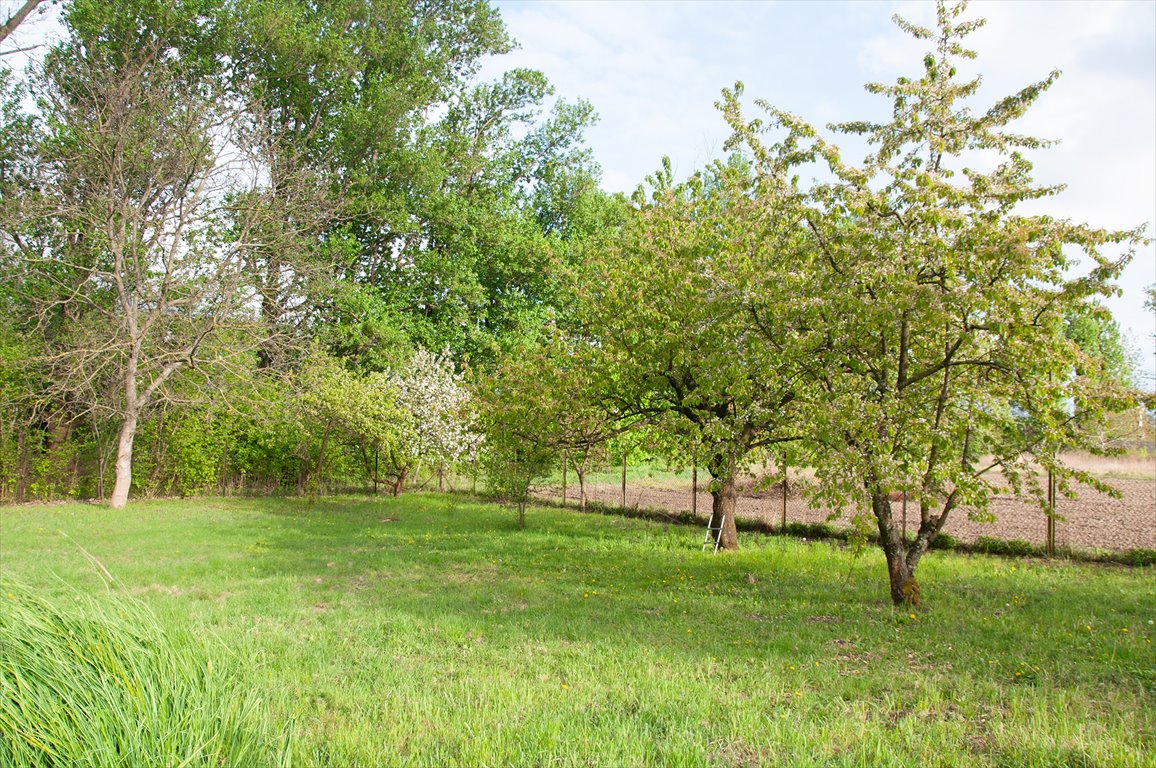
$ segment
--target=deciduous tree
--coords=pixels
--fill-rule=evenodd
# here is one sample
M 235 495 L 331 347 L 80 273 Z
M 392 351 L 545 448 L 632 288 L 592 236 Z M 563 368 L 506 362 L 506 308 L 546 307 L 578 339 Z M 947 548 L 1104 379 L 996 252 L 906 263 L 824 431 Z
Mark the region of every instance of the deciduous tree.
M 1065 319 L 1093 311 L 1093 298 L 1107 293 L 1141 237 L 1141 231 L 1110 231 L 1021 211 L 1021 204 L 1055 195 L 1061 188 L 1035 184 L 1025 152 L 1049 143 L 1007 130 L 1056 80 L 1058 71 L 978 112 L 970 103 L 980 84 L 979 77 L 962 78 L 961 69 L 975 55 L 963 42 L 984 20 L 964 20 L 965 5 L 939 3 L 934 30 L 896 19 L 900 27 L 929 46 L 920 76 L 866 87 L 892 101 L 892 120 L 883 123 L 857 122 L 834 126 L 838 131 L 865 136 L 874 149 L 860 166 L 845 162 L 837 148 L 796 117 L 769 107 L 769 126 L 784 128 L 801 161 L 818 157 L 830 170 L 830 179 L 812 187 L 806 222 L 821 257 L 814 262 L 815 318 L 826 339 L 806 371 L 821 393 L 808 421 L 818 450 L 818 474 L 828 499 L 870 510 L 886 557 L 894 603 L 918 603 L 917 564 L 951 515 L 967 505 L 983 512 L 997 487 L 991 476 L 1001 470 L 1016 491 L 1032 493 L 1045 505 L 1035 466 L 1042 464 L 1062 477 L 1103 485 L 1057 461 L 1055 445 L 1095 447 L 1086 428 L 1128 397 L 1116 382 L 1092 374 L 1085 355 L 1065 331 Z M 890 498 L 902 491 L 919 506 L 915 538 L 905 538 L 891 511 Z M 759 151 L 764 126 L 742 122 L 734 105 L 730 111 L 738 142 Z
M 246 238 L 246 217 L 232 217 L 233 228 L 226 234 L 224 224 L 239 177 L 230 157 L 234 117 L 222 96 L 206 3 L 197 1 L 161 5 L 143 0 L 112 10 L 102 4 L 74 1 L 65 16 L 70 35 L 50 53 L 34 88 L 45 129 L 37 151 L 36 174 L 5 211 L 6 244 L 19 255 L 18 288 L 49 348 L 43 361 L 60 387 L 116 393 L 110 404 L 121 420 L 112 507 L 123 506 L 131 488 L 133 443 L 141 415 L 183 370 L 222 363 L 237 352 L 220 332 L 244 323 L 249 299 L 237 245 Z
M 655 177 L 651 199 L 636 194 L 637 211 L 618 244 L 593 259 L 582 285 L 582 325 L 601 357 L 599 372 L 602 404 L 620 419 L 643 419 L 673 426 L 700 447 L 702 460 L 712 477 L 713 510 L 720 548 L 736 549 L 736 477 L 752 450 L 799 437 L 798 406 L 804 396 L 796 352 L 800 334 L 790 329 L 794 315 L 765 309 L 786 307 L 807 248 L 797 221 L 791 214 L 789 187 L 782 178 L 756 176 L 746 160 L 734 158 L 675 186 L 667 167 Z M 756 314 L 750 295 L 757 285 L 761 291 Z

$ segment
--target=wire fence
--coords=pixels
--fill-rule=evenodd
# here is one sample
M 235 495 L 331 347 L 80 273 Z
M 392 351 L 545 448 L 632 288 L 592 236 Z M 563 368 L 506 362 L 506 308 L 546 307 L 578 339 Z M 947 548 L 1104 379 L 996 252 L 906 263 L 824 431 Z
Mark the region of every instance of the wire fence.
M 1156 549 L 1156 479 L 1108 479 L 1123 495 L 1119 499 L 1084 488 L 1075 499 L 1058 497 L 1055 544 L 1061 548 L 1124 550 L 1137 548 Z M 973 543 L 982 536 L 1008 541 L 1023 541 L 1042 547 L 1047 541 L 1048 516 L 1034 500 L 999 495 L 992 500 L 989 510 L 996 519 L 991 522 L 972 519 L 971 510 L 964 508 L 953 511 L 943 531 L 961 542 Z M 696 497 L 691 494 L 691 483 L 628 478 L 624 506 L 621 482 L 594 481 L 586 485 L 587 502 L 603 506 L 661 510 L 674 514 L 693 512 L 705 523 L 711 512 L 712 499 L 704 480 Z M 783 523 L 824 524 L 849 528 L 854 509 L 835 510 L 815 506 L 789 483 L 785 506 L 781 484 L 766 490 L 741 492 L 736 503 L 737 516 L 757 520 L 774 529 Z M 912 535 L 918 530 L 921 515 L 916 501 L 892 500 L 892 514 Z M 541 489 L 539 496 L 559 504 L 562 500 L 562 485 L 556 481 Z M 579 506 L 579 488 L 573 483 L 567 485 L 565 503 L 573 508 Z

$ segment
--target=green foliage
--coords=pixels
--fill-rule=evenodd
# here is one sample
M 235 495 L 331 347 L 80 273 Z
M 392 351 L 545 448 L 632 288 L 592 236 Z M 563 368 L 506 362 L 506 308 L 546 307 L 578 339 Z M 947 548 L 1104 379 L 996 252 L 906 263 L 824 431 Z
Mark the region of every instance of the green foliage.
M 31 138 L 34 134 L 32 117 L 22 109 L 21 99 L 26 93 L 25 84 L 16 79 L 10 71 L 0 63 L 0 192 L 4 193 L 0 201 L 1 208 L 6 198 L 10 198 L 28 181 Z
M 364 285 L 344 281 L 332 287 L 321 308 L 314 337 L 321 346 L 335 357 L 364 372 L 381 372 L 387 370 L 398 360 L 406 358 L 411 352 L 411 335 L 406 328 L 407 318 L 395 307 L 386 304 L 380 293 Z
M 616 241 L 602 252 L 590 254 L 588 268 L 575 280 L 581 303 L 575 313 L 595 355 L 594 379 L 598 402 L 620 421 L 646 423 L 659 437 L 651 443 L 670 458 L 694 457 L 711 472 L 717 505 L 727 499 L 738 469 L 755 450 L 799 437 L 801 424 L 798 404 L 805 400 L 805 383 L 799 375 L 808 344 L 807 334 L 798 333 L 798 314 L 793 308 L 809 251 L 795 220 L 780 194 L 784 190 L 778 179 L 759 179 L 745 160 L 734 156 L 677 185 L 667 163 L 651 180 L 649 200 L 641 187 L 634 197 L 635 209 Z M 724 522 L 723 546 L 735 547 L 732 512 L 719 507 L 715 511 Z
M 312 332 L 326 336 L 332 352 L 358 354 L 372 369 L 382 370 L 376 351 L 363 346 L 375 336 L 393 335 L 378 322 L 383 314 L 406 313 L 420 319 L 433 294 L 403 295 L 385 283 L 411 281 L 400 267 L 414 260 L 405 245 L 420 243 L 423 201 L 444 179 L 444 159 L 431 147 L 428 113 L 444 108 L 477 70 L 483 57 L 508 51 L 512 45 L 494 8 L 476 0 L 429 4 L 415 0 L 343 0 L 325 3 L 231 0 L 233 26 L 233 88 L 249 106 L 246 140 L 269 180 L 258 202 L 276 215 L 249 253 L 262 297 L 260 315 L 268 328 L 291 343 L 307 343 Z M 272 344 L 263 351 L 263 366 L 281 367 L 280 351 Z M 398 324 L 411 341 L 428 342 L 409 321 Z M 369 319 L 360 310 L 375 298 L 381 301 Z M 362 285 L 370 296 L 357 296 L 346 283 Z
M 337 444 L 343 440 L 358 446 L 374 446 L 388 455 L 397 454 L 411 439 L 407 433 L 415 428 L 398 404 L 398 391 L 384 373 L 359 374 L 348 370 L 335 359 L 315 348 L 303 365 L 295 385 L 296 414 L 304 434 L 312 438 L 300 447 L 308 466 L 311 493 L 315 492 L 324 478 L 328 460 L 332 462 Z
M 1136 548 L 1127 551 L 1119 556 L 1119 562 L 1135 567 L 1156 567 L 1156 549 L 1140 548 Z
M 1082 356 L 1074 366 L 1076 375 L 1086 377 L 1101 377 L 1125 387 L 1135 386 L 1137 382 L 1137 361 L 1123 336 L 1118 323 L 1107 309 L 1097 302 L 1089 302 L 1073 309 L 1064 319 L 1065 336 L 1076 344 Z
M 542 327 L 569 301 L 564 278 L 624 206 L 596 190 L 597 169 L 581 136 L 595 118 L 589 103 L 560 101 L 545 109 L 553 89 L 540 72 L 516 69 L 487 84 L 474 80 L 484 58 L 513 48 L 496 8 L 480 0 L 340 0 L 326 3 L 255 0 L 128 0 L 123 3 L 65 2 L 63 41 L 47 54 L 43 71 L 21 82 L 4 72 L 0 98 L 0 285 L 3 406 L 0 457 L 5 490 L 17 498 L 101 494 L 112 474 L 114 437 L 121 424 L 139 424 L 132 489 L 138 495 L 200 493 L 210 488 L 317 489 L 330 480 L 357 482 L 410 472 L 428 450 L 415 445 L 426 415 L 396 411 L 386 420 L 374 392 L 420 348 L 449 351 L 452 367 L 491 360 L 501 349 L 540 339 Z M 325 350 L 349 376 L 308 363 L 301 379 L 300 361 L 314 348 Z M 38 119 L 22 114 L 30 93 L 36 98 Z M 389 437 L 372 425 L 390 421 Z
M 788 535 L 805 539 L 814 539 L 819 540 L 840 538 L 839 532 L 830 525 L 826 523 L 807 523 L 789 522 L 784 532 Z
M 485 438 L 481 455 L 488 488 L 493 495 L 518 505 L 520 522 L 524 520 L 524 511 L 535 483 L 548 474 L 558 462 L 562 450 L 571 447 L 586 451 L 604 439 L 605 420 L 597 409 L 584 408 L 578 388 L 582 386 L 581 376 L 571 376 L 558 352 L 560 346 L 525 347 L 500 359 L 492 368 L 476 377 L 475 388 L 480 406 L 480 426 Z M 569 400 L 567 389 L 578 398 Z
M 164 626 L 146 606 L 126 599 L 94 598 L 75 592 L 48 598 L 7 577 L 0 602 L 0 764 L 16 767 L 159 765 L 205 766 L 289 764 L 288 741 L 280 745 L 264 719 L 259 700 L 241 681 L 238 663 L 220 643 L 208 646 L 187 631 Z M 278 747 L 286 748 L 276 760 Z
M 563 276 L 581 251 L 574 245 L 590 232 L 578 218 L 585 215 L 589 198 L 602 198 L 594 183 L 597 172 L 581 142 L 583 132 L 595 119 L 589 105 L 559 103 L 551 114 L 541 119 L 542 101 L 553 91 L 539 72 L 514 69 L 496 83 L 485 83 L 463 92 L 450 104 L 446 117 L 429 131 L 432 150 L 443 160 L 433 189 L 422 199 L 419 213 L 420 237 L 411 237 L 398 259 L 398 269 L 383 274 L 378 283 L 392 301 L 412 312 L 412 327 L 418 344 L 433 349 L 449 349 L 456 355 L 486 364 L 501 352 L 536 338 L 553 314 L 553 308 L 567 302 Z
M 944 550 L 950 550 L 958 548 L 959 543 L 951 534 L 941 531 L 936 536 L 929 544 L 929 549 Z
M 252 103 L 249 141 L 270 176 L 261 203 L 282 214 L 252 256 L 261 283 L 263 319 L 290 338 L 317 332 L 336 355 L 353 354 L 378 371 L 385 367 L 370 343 L 402 334 L 412 346 L 451 351 L 456 359 L 489 360 L 507 341 L 540 327 L 545 308 L 557 301 L 551 263 L 572 231 L 571 213 L 593 189 L 595 170 L 581 136 L 594 117 L 589 104 L 560 102 L 545 116 L 543 104 L 553 89 L 539 71 L 516 69 L 487 84 L 472 81 L 484 58 L 513 48 L 495 7 L 475 0 L 430 4 L 413 0 L 346 0 L 330 3 L 235 0 L 235 87 Z
M 220 71 L 231 39 L 225 26 L 225 0 L 119 0 L 115 4 L 94 0 L 66 0 L 63 20 L 70 37 L 66 45 L 50 55 L 50 66 L 59 68 L 61 76 L 69 78 L 67 57 L 92 57 L 115 69 L 128 71 L 140 66 L 143 60 L 177 65 L 191 83 Z
M 975 542 L 969 546 L 970 550 L 984 553 L 1019 557 L 1040 556 L 1045 553 L 1044 547 L 1033 546 L 1030 542 L 1017 539 L 1007 541 L 990 537 L 982 536 L 977 538 Z

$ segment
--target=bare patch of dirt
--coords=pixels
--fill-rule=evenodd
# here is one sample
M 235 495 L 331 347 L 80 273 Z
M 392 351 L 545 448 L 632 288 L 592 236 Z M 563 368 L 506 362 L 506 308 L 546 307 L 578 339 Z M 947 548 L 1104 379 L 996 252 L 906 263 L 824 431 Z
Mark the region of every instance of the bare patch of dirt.
M 763 752 L 747 744 L 740 739 L 735 741 L 717 744 L 719 756 L 723 764 L 737 768 L 754 768 L 765 764 Z
M 1057 545 L 1080 549 L 1125 550 L 1139 548 L 1156 549 L 1156 478 L 1123 478 L 1105 477 L 1105 481 L 1123 494 L 1119 500 L 1082 486 L 1075 499 L 1061 498 L 1057 505 Z M 1002 496 L 993 499 L 990 510 L 997 517 L 993 523 L 970 520 L 966 509 L 954 512 L 944 530 L 957 540 L 970 543 L 983 536 L 1006 540 L 1024 540 L 1036 545 L 1045 544 L 1047 518 L 1033 500 Z M 676 513 L 689 512 L 692 508 L 690 487 L 651 486 L 636 482 L 628 491 L 628 504 L 633 507 L 654 508 Z M 777 527 L 782 518 L 782 491 L 780 486 L 768 490 L 746 491 L 740 495 L 737 505 L 738 515 Z M 837 527 L 849 526 L 851 510 L 839 512 L 826 509 L 812 507 L 791 487 L 787 497 L 787 523 L 828 523 Z M 588 485 L 588 499 L 614 507 L 621 503 L 621 486 L 616 484 Z M 705 522 L 711 511 L 711 494 L 700 490 L 697 500 L 697 514 Z M 918 525 L 918 507 L 909 503 L 907 511 L 907 529 L 913 533 Z M 902 519 L 902 499 L 892 501 L 892 509 L 896 519 Z M 577 489 L 568 490 L 568 504 L 577 507 Z M 558 488 L 542 496 L 559 501 Z
M 158 594 L 163 594 L 172 597 L 177 597 L 188 594 L 188 590 L 175 586 L 167 586 L 154 583 L 146 586 L 135 586 L 130 588 L 130 593 L 134 595 L 139 595 L 151 593 Z
M 472 584 L 492 581 L 497 577 L 498 569 L 492 566 L 485 566 L 466 570 L 453 570 L 444 574 L 444 580 L 455 585 Z

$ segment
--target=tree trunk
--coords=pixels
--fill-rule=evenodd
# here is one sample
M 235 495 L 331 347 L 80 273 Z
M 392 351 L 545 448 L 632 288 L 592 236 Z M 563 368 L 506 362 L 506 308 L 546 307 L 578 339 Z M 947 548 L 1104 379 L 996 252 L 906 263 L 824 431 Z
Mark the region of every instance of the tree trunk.
M 890 494 L 879 489 L 873 489 L 871 497 L 872 509 L 877 521 L 881 545 L 885 554 L 888 569 L 891 599 L 895 605 L 918 605 L 920 601 L 920 587 L 914 576 L 914 565 L 909 565 L 906 543 L 892 515 L 891 509 Z
M 0 41 L 2 41 L 15 31 L 15 30 L 37 6 L 41 4 L 45 0 L 25 0 L 21 6 L 5 21 L 0 26 Z
M 380 469 L 379 464 L 379 452 L 380 446 L 375 443 L 374 450 L 374 465 L 372 481 L 373 483 L 373 495 L 377 496 L 379 492 Z
M 134 345 L 133 351 L 128 360 L 124 379 L 125 393 L 125 402 L 122 425 L 119 437 L 115 467 L 115 485 L 109 504 L 111 509 L 121 509 L 126 505 L 132 481 L 132 450 L 141 404 L 138 393 L 137 382 L 137 349 Z
M 277 335 L 277 328 L 283 314 L 283 309 L 280 298 L 280 289 L 282 267 L 280 259 L 276 256 L 270 256 L 265 272 L 261 306 L 261 318 L 266 326 L 266 338 L 258 348 L 258 367 L 262 369 L 273 367 L 276 361 L 276 354 L 271 340 Z
M 103 503 L 105 498 L 106 484 L 107 456 L 108 458 L 107 445 L 99 427 L 99 423 L 94 416 L 92 424 L 92 430 L 95 438 L 97 453 L 97 495 L 98 501 Z
M 133 446 L 139 413 L 135 404 L 130 407 L 126 407 L 122 426 L 119 437 L 115 467 L 115 482 L 113 492 L 110 498 L 109 505 L 111 509 L 122 509 L 126 505 L 132 481 L 132 456 Z
M 8 448 L 7 439 L 6 420 L 0 418 L 0 503 L 6 500 L 8 494 L 8 490 L 11 474 L 7 467 L 6 456 Z
M 692 516 L 693 517 L 697 518 L 698 484 L 697 473 L 697 463 L 695 463 L 692 468 L 691 510 Z
M 395 498 L 399 496 L 403 488 L 408 472 L 408 467 L 404 467 L 399 470 L 392 488 L 392 494 Z
M 1047 475 L 1047 499 L 1048 507 L 1046 541 L 1046 555 L 1049 557 L 1054 557 L 1056 553 L 1056 516 L 1055 518 L 1057 500 L 1056 493 L 1057 490 L 1054 470 L 1049 467 Z
M 15 477 L 14 472 L 8 468 L 7 455 L 9 446 L 7 442 L 8 438 L 7 421 L 4 419 L 0 419 L 0 504 L 7 500 L 9 491 L 9 487 Z
M 223 441 L 222 448 L 220 476 L 220 486 L 222 495 L 226 495 L 228 487 L 228 437 L 226 436 Z
M 26 424 L 18 431 L 17 442 L 17 462 L 15 499 L 18 504 L 27 500 L 27 491 L 29 486 L 28 433 L 30 428 Z
M 713 519 L 715 526 L 721 521 L 721 527 L 715 534 L 715 539 L 718 549 L 729 550 L 738 550 L 737 529 L 735 520 L 737 492 L 733 467 L 728 467 L 729 471 L 724 472 L 722 478 L 711 471 L 715 481 L 711 490 Z
M 575 470 L 578 477 L 580 494 L 579 503 L 579 508 L 582 513 L 587 512 L 586 475 L 586 471 L 588 454 L 584 454 L 581 462 L 574 461 Z

